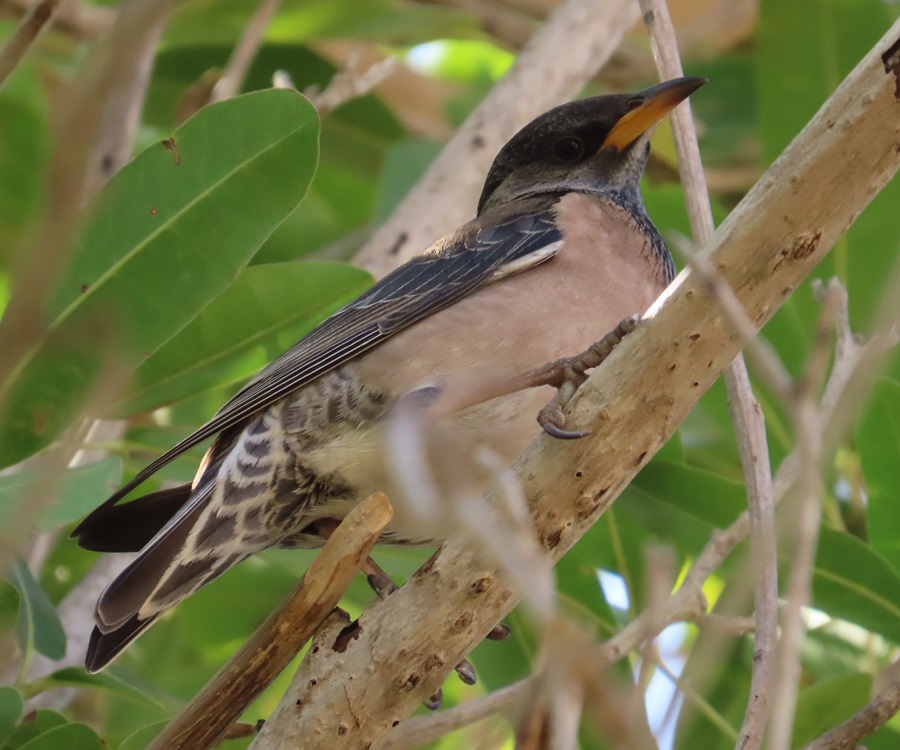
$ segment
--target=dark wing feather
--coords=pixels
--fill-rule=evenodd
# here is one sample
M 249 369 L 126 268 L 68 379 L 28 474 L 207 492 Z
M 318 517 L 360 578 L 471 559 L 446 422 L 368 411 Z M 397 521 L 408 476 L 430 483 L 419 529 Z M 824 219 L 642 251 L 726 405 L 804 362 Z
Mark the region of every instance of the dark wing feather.
M 520 202 L 492 218 L 482 217 L 466 225 L 383 278 L 362 295 L 324 321 L 290 349 L 266 367 L 240 391 L 207 423 L 150 464 L 93 512 L 102 512 L 179 455 L 217 433 L 238 423 L 349 360 L 371 349 L 400 331 L 461 299 L 501 274 L 504 267 L 535 255 L 562 239 L 552 210 L 556 197 L 543 196 Z M 90 525 L 91 514 L 71 533 L 75 538 Z

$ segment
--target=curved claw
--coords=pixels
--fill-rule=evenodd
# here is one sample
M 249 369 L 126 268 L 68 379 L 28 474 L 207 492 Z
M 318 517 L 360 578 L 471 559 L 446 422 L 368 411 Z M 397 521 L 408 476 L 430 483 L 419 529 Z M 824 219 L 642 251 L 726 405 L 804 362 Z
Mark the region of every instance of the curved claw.
M 499 623 L 486 635 L 487 639 L 494 641 L 502 641 L 507 639 L 511 634 L 511 627 L 504 623 Z
M 423 704 L 426 708 L 433 711 L 439 709 L 443 700 L 443 693 L 441 689 L 438 689 L 435 693 L 426 700 Z
M 477 678 L 474 667 L 467 659 L 464 659 L 454 668 L 460 680 L 467 685 L 475 685 L 477 682 Z
M 545 432 L 552 437 L 559 439 L 568 440 L 580 439 L 591 434 L 590 430 L 571 431 L 561 428 L 550 422 L 544 422 L 541 425 Z

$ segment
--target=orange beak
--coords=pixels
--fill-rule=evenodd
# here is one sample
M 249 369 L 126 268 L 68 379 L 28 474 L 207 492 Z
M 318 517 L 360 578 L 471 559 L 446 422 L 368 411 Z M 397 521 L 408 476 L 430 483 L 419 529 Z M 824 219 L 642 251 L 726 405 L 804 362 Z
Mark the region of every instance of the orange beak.
M 606 137 L 600 148 L 612 147 L 622 151 L 661 120 L 674 108 L 708 80 L 700 77 L 685 77 L 667 81 L 645 90 L 638 95 L 643 99 L 642 103 L 620 118 Z

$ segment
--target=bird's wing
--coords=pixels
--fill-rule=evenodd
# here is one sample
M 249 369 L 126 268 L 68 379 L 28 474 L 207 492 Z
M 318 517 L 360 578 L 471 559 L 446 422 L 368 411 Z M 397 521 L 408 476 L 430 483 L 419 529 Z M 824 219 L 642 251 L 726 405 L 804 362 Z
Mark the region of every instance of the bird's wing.
M 535 199 L 523 202 L 488 223 L 478 220 L 471 222 L 383 278 L 362 295 L 325 320 L 290 349 L 266 367 L 217 412 L 211 420 L 151 463 L 98 508 L 95 513 L 112 505 L 170 461 L 206 439 L 244 420 L 318 377 L 372 348 L 411 325 L 461 299 L 485 284 L 528 269 L 554 255 L 562 238 L 555 224 L 552 200 Z M 72 534 L 78 536 L 80 525 Z

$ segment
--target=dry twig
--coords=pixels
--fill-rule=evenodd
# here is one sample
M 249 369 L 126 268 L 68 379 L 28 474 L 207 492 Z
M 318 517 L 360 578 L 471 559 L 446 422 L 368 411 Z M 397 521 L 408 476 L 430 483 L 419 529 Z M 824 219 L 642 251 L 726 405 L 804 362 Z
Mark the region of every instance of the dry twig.
M 773 488 L 767 441 L 762 411 L 753 393 L 743 356 L 738 355 L 725 371 L 729 400 L 729 413 L 734 426 L 746 481 L 753 553 L 757 573 L 755 589 L 756 645 L 750 698 L 738 742 L 741 750 L 753 750 L 761 746 L 768 715 L 767 692 L 774 666 L 778 621 L 778 591 Z M 672 115 L 673 130 L 692 231 L 699 245 L 706 245 L 714 234 L 714 222 L 706 188 L 694 124 L 690 114 L 689 103 L 685 102 Z M 756 329 L 730 288 L 703 256 L 694 256 L 691 261 L 694 271 L 703 275 L 710 283 L 718 303 L 752 349 L 779 393 L 785 396 L 790 382 L 785 369 L 769 350 L 756 344 Z M 683 75 L 673 26 L 664 0 L 639 0 L 662 79 L 674 78 Z
M 334 75 L 323 91 L 309 90 L 305 92 L 323 117 L 345 103 L 368 93 L 393 74 L 397 67 L 397 60 L 392 57 L 386 57 L 374 63 L 364 70 L 360 71 L 356 68 L 362 53 L 362 48 L 355 48 L 348 56 L 342 69 Z
M 80 39 L 92 39 L 100 36 L 109 30 L 114 23 L 117 12 L 115 8 L 104 6 L 97 6 L 74 0 L 61 3 L 53 17 L 53 28 L 72 35 Z M 32 12 L 36 6 L 41 5 L 45 0 L 1 0 L 0 5 L 0 11 L 14 15 L 24 16 Z
M 40 0 L 29 8 L 10 38 L 0 51 L 0 88 L 15 69 L 28 51 L 38 38 L 48 27 L 62 0 Z
M 266 31 L 282 0 L 260 0 L 259 4 L 246 25 L 233 51 L 225 70 L 213 87 L 210 97 L 210 102 L 217 102 L 232 98 L 239 93 L 251 64 L 263 40 Z

